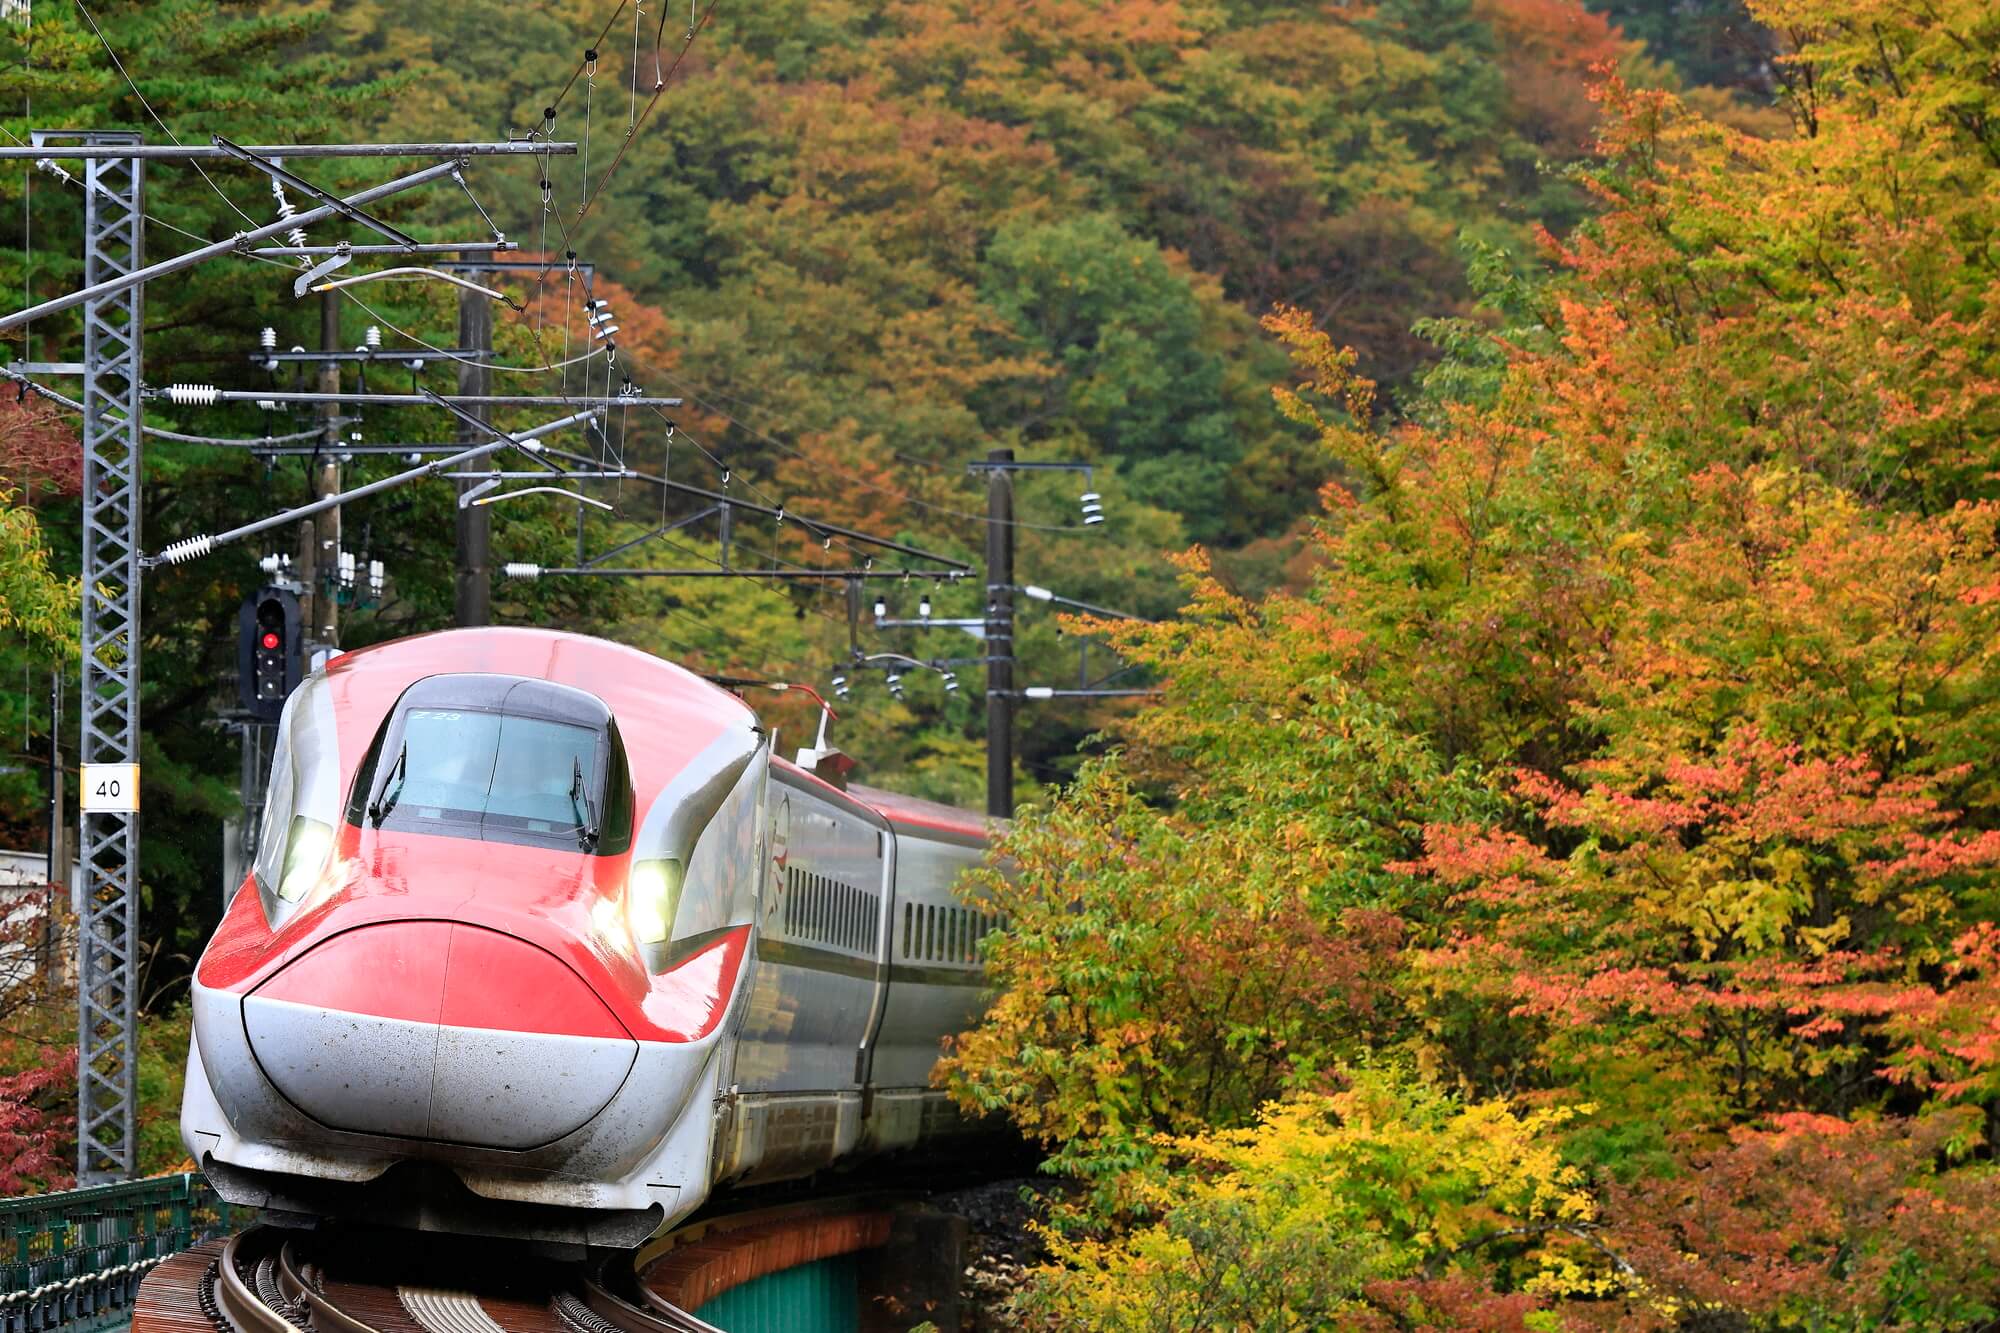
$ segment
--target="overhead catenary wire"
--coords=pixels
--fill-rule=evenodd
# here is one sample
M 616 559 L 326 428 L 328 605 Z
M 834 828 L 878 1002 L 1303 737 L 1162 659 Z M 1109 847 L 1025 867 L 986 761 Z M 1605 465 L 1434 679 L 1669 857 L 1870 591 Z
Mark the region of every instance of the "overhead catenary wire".
M 871 482 L 852 473 L 826 465 L 822 460 L 807 458 L 803 451 L 721 408 L 701 396 L 699 388 L 669 373 L 650 366 L 646 373 L 669 383 L 687 401 L 723 419 L 752 437 L 793 457 L 808 461 L 831 474 L 862 488 L 931 512 L 984 525 L 991 521 L 987 514 L 957 509 Z M 1003 524 L 1017 529 L 1064 534 L 1081 534 L 1092 531 L 1089 526 L 1046 524 L 1008 518 Z
M 323 438 L 324 428 L 300 432 L 251 438 L 230 438 L 188 434 L 140 423 L 142 431 L 149 436 L 176 442 L 208 446 L 253 449 L 261 445 L 280 445 Z M 76 414 L 82 414 L 85 408 L 81 402 L 39 383 L 26 375 L 6 367 L 0 367 L 0 376 Z M 334 418 L 334 425 L 347 425 L 351 418 Z
M 89 25 L 116 70 L 146 113 L 178 148 L 182 143 L 144 96 L 82 0 L 73 0 L 75 7 Z M 225 194 L 199 163 L 193 163 L 196 170 L 214 193 L 233 211 L 248 224 L 257 225 L 254 219 Z

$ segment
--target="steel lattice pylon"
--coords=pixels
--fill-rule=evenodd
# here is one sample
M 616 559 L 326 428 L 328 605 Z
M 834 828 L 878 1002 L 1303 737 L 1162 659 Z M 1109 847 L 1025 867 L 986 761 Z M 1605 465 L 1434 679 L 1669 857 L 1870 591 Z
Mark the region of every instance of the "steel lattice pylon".
M 138 762 L 140 656 L 141 392 L 142 285 L 84 305 L 84 421 L 82 687 L 81 764 L 117 764 Z M 81 815 L 82 914 L 79 925 L 78 1183 L 87 1184 L 130 1178 L 136 1168 L 136 975 L 139 814 L 94 812 Z M 120 277 L 142 267 L 143 161 L 128 157 L 85 161 L 85 285 Z M 140 135 L 107 132 L 78 135 L 88 145 L 139 145 Z

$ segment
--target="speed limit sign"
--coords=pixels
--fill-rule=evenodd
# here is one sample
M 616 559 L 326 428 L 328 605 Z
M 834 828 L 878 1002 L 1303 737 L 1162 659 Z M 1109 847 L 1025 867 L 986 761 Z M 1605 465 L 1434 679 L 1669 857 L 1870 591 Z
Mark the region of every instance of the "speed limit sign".
M 139 764 L 84 764 L 81 771 L 82 780 L 80 793 L 81 809 L 87 813 L 135 812 L 139 809 Z

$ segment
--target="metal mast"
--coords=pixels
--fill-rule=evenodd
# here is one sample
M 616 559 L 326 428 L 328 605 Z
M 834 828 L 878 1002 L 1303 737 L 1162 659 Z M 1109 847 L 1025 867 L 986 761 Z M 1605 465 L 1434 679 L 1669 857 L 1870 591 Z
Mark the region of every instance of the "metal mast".
M 81 765 L 83 772 L 80 854 L 82 905 L 79 935 L 78 1183 L 84 1185 L 130 1178 L 136 1167 L 136 950 L 138 935 L 139 830 L 136 781 L 94 766 L 137 765 L 139 736 L 141 488 L 141 365 L 144 286 L 135 284 L 84 303 Z M 85 160 L 85 286 L 96 286 L 142 268 L 143 160 L 135 156 L 102 156 Z M 80 136 L 87 146 L 130 149 L 141 142 L 137 133 L 94 132 Z
M 1012 449 L 997 449 L 988 453 L 988 511 L 986 535 L 986 619 L 984 629 L 987 666 L 987 813 L 994 818 L 1009 818 L 1013 815 L 1014 668 L 1014 558 Z

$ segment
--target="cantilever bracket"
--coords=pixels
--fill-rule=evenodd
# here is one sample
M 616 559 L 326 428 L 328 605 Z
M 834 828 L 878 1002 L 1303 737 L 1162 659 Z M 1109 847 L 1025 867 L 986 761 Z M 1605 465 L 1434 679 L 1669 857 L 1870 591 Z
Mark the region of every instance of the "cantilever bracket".
M 285 184 L 310 196 L 339 213 L 403 246 L 413 248 L 420 244 L 415 238 L 373 217 L 361 209 L 290 172 L 273 160 L 259 155 L 219 135 L 211 137 L 213 145 L 223 152 L 250 164 Z M 450 171 L 455 175 L 459 167 L 454 163 Z
M 303 297 L 313 283 L 328 273 L 346 265 L 350 262 L 351 253 L 343 242 L 333 255 L 312 266 L 295 280 L 295 297 Z
M 458 508 L 467 509 L 471 507 L 476 498 L 499 486 L 500 480 L 499 476 L 495 476 L 461 492 L 457 501 Z

